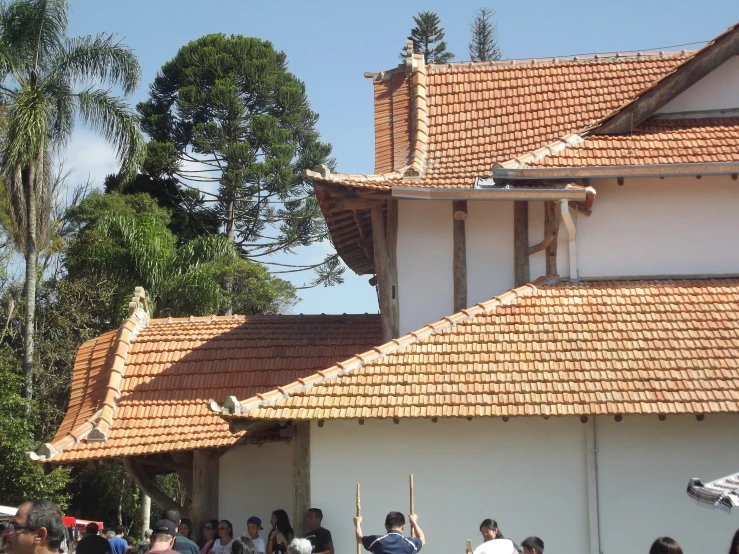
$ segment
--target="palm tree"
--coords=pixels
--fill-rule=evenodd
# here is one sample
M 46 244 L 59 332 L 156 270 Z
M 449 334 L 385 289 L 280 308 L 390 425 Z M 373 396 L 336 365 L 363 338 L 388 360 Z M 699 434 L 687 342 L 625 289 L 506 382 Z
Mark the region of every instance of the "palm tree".
M 17 0 L 9 5 L 0 1 L 0 69 L 3 78 L 0 84 L 0 101 L 7 107 L 5 135 L 0 156 L 0 169 L 7 185 L 13 234 L 16 245 L 25 257 L 24 396 L 30 399 L 33 391 L 34 327 L 38 252 L 48 230 L 50 203 L 49 183 L 53 154 L 69 142 L 77 118 L 102 135 L 115 149 L 124 176 L 130 179 L 136 174 L 144 155 L 144 145 L 137 121 L 128 105 L 100 84 L 119 87 L 125 96 L 135 91 L 140 78 L 140 66 L 132 51 L 109 34 L 73 38 L 67 36 L 69 9 L 68 0 Z

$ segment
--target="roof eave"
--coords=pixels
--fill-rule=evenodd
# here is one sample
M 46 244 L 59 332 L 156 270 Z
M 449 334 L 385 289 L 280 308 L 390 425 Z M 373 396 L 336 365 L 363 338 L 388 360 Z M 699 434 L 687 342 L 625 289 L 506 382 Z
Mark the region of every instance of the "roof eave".
M 717 163 L 656 164 L 652 165 L 611 166 L 594 166 L 574 168 L 513 168 L 495 167 L 493 177 L 496 181 L 509 180 L 581 179 L 601 178 L 642 177 L 725 175 L 739 174 L 739 162 L 721 162 Z
M 527 188 L 507 188 L 485 187 L 464 189 L 460 188 L 425 188 L 396 186 L 392 188 L 392 198 L 431 200 L 480 200 L 513 201 L 534 200 L 549 201 L 566 200 L 580 202 L 586 202 L 588 195 L 596 194 L 593 188 L 586 187 L 551 189 L 543 188 L 539 189 Z

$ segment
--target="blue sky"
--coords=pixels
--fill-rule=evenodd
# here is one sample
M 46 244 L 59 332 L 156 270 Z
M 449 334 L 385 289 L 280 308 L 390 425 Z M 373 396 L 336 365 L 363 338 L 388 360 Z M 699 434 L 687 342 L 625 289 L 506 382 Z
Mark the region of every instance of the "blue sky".
M 82 35 L 114 31 L 137 53 L 143 70 L 142 83 L 131 102 L 143 100 L 158 69 L 186 43 L 208 33 L 242 34 L 268 40 L 288 55 L 289 70 L 305 82 L 313 109 L 320 114 L 318 127 L 325 140 L 332 143 L 340 172 L 372 173 L 374 162 L 374 143 L 372 86 L 362 73 L 390 69 L 399 63 L 398 55 L 413 24 L 412 16 L 427 9 L 439 13 L 449 47 L 459 61 L 468 59 L 469 26 L 475 10 L 482 6 L 494 9 L 503 58 L 561 57 L 571 55 L 664 48 L 713 38 L 739 20 L 739 3 L 735 0 L 641 0 L 558 2 L 535 0 L 524 2 L 484 2 L 480 0 L 404 0 L 341 1 L 337 0 L 212 0 L 208 2 L 189 0 L 128 0 L 120 3 L 109 0 L 72 0 L 71 35 Z M 293 311 L 297 313 L 377 313 L 376 291 L 367 284 L 368 276 L 357 276 L 347 269 L 345 285 L 301 291 L 302 300 Z M 116 170 L 111 149 L 92 134 L 80 128 L 66 154 L 69 166 L 76 168 L 75 179 L 82 182 L 89 174 L 100 186 L 105 175 Z M 313 262 L 323 258 L 326 248 L 319 246 L 299 250 L 294 259 L 298 263 Z M 292 279 L 299 286 L 312 277 L 307 274 Z

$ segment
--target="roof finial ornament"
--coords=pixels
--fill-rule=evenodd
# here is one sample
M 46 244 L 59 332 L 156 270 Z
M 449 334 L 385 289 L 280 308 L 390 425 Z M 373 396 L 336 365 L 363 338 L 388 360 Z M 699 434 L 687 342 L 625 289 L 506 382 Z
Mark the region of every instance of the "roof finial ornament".
M 331 171 L 329 167 L 325 164 L 320 164 L 318 169 L 321 176 L 323 178 L 327 180 L 330 179 L 331 175 Z
M 412 40 L 408 39 L 406 44 L 406 48 L 405 69 L 406 76 L 410 76 L 414 72 L 416 64 L 414 58 L 414 44 Z
M 136 287 L 130 303 L 129 304 L 129 316 L 134 314 L 138 310 L 142 310 L 148 313 L 148 306 L 146 296 L 146 290 L 142 287 Z

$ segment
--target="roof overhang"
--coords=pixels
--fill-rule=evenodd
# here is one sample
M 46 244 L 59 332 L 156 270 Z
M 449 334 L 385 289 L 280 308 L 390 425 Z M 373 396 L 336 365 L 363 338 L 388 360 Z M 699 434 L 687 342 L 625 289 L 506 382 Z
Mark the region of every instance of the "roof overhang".
M 482 200 L 505 201 L 523 201 L 534 200 L 549 201 L 566 200 L 578 202 L 586 202 L 589 196 L 595 195 L 595 190 L 590 187 L 569 186 L 559 187 L 518 187 L 506 185 L 492 185 L 492 179 L 486 178 L 479 178 L 477 188 L 427 188 L 396 186 L 392 188 L 392 198 L 434 200 Z
M 692 478 L 689 482 L 687 489 L 687 494 L 696 501 L 699 505 L 710 508 L 719 509 L 729 513 L 733 507 L 739 506 L 739 473 L 737 473 L 705 484 L 703 484 L 699 478 Z
M 579 179 L 633 177 L 693 176 L 716 175 L 730 175 L 739 174 L 739 162 L 724 162 L 720 163 L 686 164 L 665 164 L 622 166 L 608 166 L 569 168 L 511 168 L 495 167 L 493 177 L 496 181 L 511 180 Z

